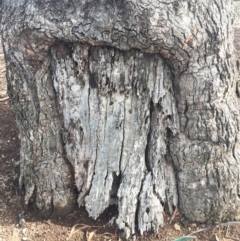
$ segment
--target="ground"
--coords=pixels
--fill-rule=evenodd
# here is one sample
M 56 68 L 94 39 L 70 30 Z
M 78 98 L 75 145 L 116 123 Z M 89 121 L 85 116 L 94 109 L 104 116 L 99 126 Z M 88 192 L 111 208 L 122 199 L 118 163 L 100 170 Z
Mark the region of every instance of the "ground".
M 20 143 L 18 137 L 18 132 L 13 114 L 10 109 L 9 103 L 6 99 L 7 95 L 7 87 L 5 77 L 5 65 L 1 46 L 0 49 L 0 241 L 18 241 L 22 240 L 43 241 L 108 241 L 120 241 L 121 239 L 116 226 L 113 221 L 117 214 L 117 208 L 114 206 L 104 212 L 98 220 L 92 220 L 88 215 L 84 208 L 76 208 L 74 212 L 63 218 L 56 217 L 45 220 L 41 218 L 32 210 L 24 210 L 23 205 L 23 190 L 20 189 L 18 184 L 19 172 L 19 159 Z M 199 232 L 191 235 L 197 238 L 194 240 L 205 241 L 221 241 L 240 240 L 240 222 L 221 224 L 216 224 L 210 231 L 206 231 L 212 227 L 202 224 L 188 222 L 176 209 L 173 216 L 165 215 L 165 227 L 159 228 L 159 234 L 142 236 L 138 234 L 132 238 L 135 240 L 144 241 L 172 241 L 176 239 L 190 234 L 199 230 Z M 235 31 L 235 46 L 240 51 L 240 29 L 238 25 Z M 179 241 L 184 241 L 184 239 L 179 239 Z

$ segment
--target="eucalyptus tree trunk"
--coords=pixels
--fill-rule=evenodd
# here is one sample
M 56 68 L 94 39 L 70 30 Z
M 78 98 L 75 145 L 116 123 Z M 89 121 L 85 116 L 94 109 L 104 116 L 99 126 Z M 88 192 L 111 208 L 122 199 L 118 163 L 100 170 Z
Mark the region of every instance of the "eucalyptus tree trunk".
M 33 203 L 42 215 L 63 215 L 71 210 L 75 203 L 85 206 L 90 216 L 96 219 L 109 205 L 118 204 L 117 224 L 127 237 L 135 233 L 136 224 L 141 234 L 150 231 L 157 232 L 159 226 L 164 225 L 163 215 L 166 210 L 171 214 L 177 205 L 188 219 L 203 222 L 211 222 L 237 218 L 240 213 L 240 179 L 239 91 L 235 78 L 236 73 L 233 49 L 233 31 L 232 1 L 218 0 L 194 0 L 164 1 L 71 0 L 58 1 L 52 0 L 2 0 L 1 31 L 7 66 L 8 90 L 20 132 L 21 146 L 21 169 L 20 184 L 25 189 L 25 204 Z

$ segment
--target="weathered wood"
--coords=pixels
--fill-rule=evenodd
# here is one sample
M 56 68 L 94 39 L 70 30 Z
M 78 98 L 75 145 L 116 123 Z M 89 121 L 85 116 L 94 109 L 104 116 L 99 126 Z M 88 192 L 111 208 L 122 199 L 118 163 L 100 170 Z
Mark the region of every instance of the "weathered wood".
M 5 75 L 6 73 L 6 69 L 4 57 L 2 46 L 1 39 L 0 40 L 0 101 L 5 101 L 5 100 L 7 96 L 7 87 Z
M 119 212 L 117 222 L 127 238 L 134 233 L 136 223 L 141 234 L 150 231 L 156 232 L 160 225 L 164 225 L 163 211 L 166 207 L 171 214 L 177 204 L 187 218 L 201 222 L 238 218 L 240 204 L 239 193 L 239 104 L 233 44 L 232 1 L 216 0 L 192 1 L 188 0 L 174 1 L 118 1 L 100 0 L 45 1 L 35 0 L 24 1 L 2 0 L 2 9 L 1 30 L 7 64 L 7 75 L 12 107 L 15 113 L 20 132 L 21 146 L 21 174 L 20 183 L 25 187 L 25 203 L 33 202 L 41 213 L 46 215 L 63 213 L 70 210 L 76 199 L 79 205 L 85 205 L 90 216 L 97 218 L 110 204 L 117 203 Z

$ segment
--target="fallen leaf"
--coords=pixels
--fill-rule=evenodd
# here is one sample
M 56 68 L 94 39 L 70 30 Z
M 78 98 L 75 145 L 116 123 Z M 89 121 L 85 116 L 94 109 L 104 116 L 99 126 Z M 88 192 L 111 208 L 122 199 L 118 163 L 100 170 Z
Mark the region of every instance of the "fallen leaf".
M 179 224 L 175 223 L 174 225 L 174 229 L 177 231 L 181 231 L 181 228 Z

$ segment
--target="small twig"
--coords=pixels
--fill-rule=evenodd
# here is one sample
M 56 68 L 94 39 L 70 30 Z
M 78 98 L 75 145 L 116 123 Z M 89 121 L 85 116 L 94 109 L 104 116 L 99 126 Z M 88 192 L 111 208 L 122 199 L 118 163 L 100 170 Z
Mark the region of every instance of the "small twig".
M 169 223 L 170 225 L 176 216 L 178 212 L 178 210 L 177 206 L 176 206 L 174 211 L 170 219 Z
M 1 97 L 0 102 L 3 102 L 9 99 L 8 95 L 7 97 L 2 98 Z
M 216 233 L 215 236 L 216 241 L 219 241 L 219 239 Z
M 47 224 L 50 226 L 51 225 L 51 221 L 50 220 L 47 220 L 43 222 Z
M 71 213 L 68 215 L 67 216 L 68 220 L 69 219 L 74 217 L 75 219 L 77 212 L 76 210 L 75 212 Z
M 199 232 L 209 231 L 215 229 L 219 227 L 226 227 L 236 225 L 240 225 L 240 222 L 236 221 L 232 221 L 234 222 L 221 223 L 217 225 L 209 227 L 195 231 L 188 235 L 190 236 L 194 234 L 201 233 Z

